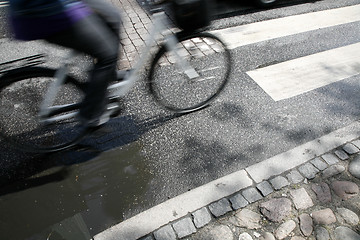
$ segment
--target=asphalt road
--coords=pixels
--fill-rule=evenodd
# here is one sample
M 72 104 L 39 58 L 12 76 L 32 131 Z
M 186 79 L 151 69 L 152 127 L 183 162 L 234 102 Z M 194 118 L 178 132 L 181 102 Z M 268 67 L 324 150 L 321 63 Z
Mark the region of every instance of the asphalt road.
M 0 197 L 11 222 L 1 226 L 10 227 L 12 222 L 21 225 L 19 220 L 13 220 L 20 215 L 29 223 L 33 218 L 40 222 L 50 215 L 48 222 L 26 231 L 29 235 L 43 236 L 39 233 L 66 218 L 81 214 L 92 235 L 107 227 L 168 199 L 208 182 L 271 157 L 345 126 L 360 118 L 359 74 L 349 78 L 285 100 L 275 101 L 245 73 L 261 67 L 356 43 L 360 40 L 360 22 L 355 22 L 334 27 L 313 31 L 240 47 L 232 50 L 235 63 L 230 82 L 218 100 L 208 108 L 188 115 L 176 116 L 159 108 L 147 93 L 145 84 L 141 81 L 126 99 L 126 110 L 123 116 L 112 120 L 106 129 L 84 141 L 83 146 L 77 149 L 57 154 L 44 156 L 24 154 L 10 149 L 4 142 L 1 143 L 2 193 Z M 232 2 L 223 5 L 217 19 L 213 22 L 212 29 L 220 29 L 299 14 L 358 4 L 358 0 L 337 1 L 333 0 L 311 2 L 281 2 L 279 7 L 268 10 L 258 10 Z M 1 59 L 9 58 L 43 50 L 43 45 L 17 43 L 17 51 L 1 48 L 0 53 Z M 25 204 L 26 196 L 28 200 L 26 211 L 19 213 L 14 204 Z M 38 211 L 48 213 L 35 217 L 28 217 Z M 56 54 L 52 59 L 50 65 L 56 65 Z M 236 6 L 236 11 L 229 11 L 229 5 Z M 8 39 L 0 39 L 2 44 L 9 44 Z M 49 202 L 56 207 L 48 207 Z M 78 206 L 74 206 L 74 202 L 79 202 Z M 113 149 L 109 153 L 103 151 Z
M 358 42 L 359 38 L 358 29 L 360 23 L 356 23 L 287 37 L 257 44 L 253 44 L 232 50 L 236 62 L 230 83 L 218 101 L 209 108 L 200 112 L 162 122 L 149 130 L 141 136 L 140 140 L 143 146 L 143 152 L 146 157 L 146 163 L 154 173 L 154 178 L 149 187 L 148 193 L 144 199 L 159 202 L 200 185 L 293 148 L 298 145 L 314 139 L 344 126 L 358 119 L 359 113 L 357 76 L 345 80 L 284 101 L 274 102 L 245 72 L 264 66 L 297 58 L 303 56 Z M 334 1 L 321 1 L 313 3 L 285 7 L 222 19 L 215 21 L 214 27 L 223 28 L 234 25 L 234 22 L 243 23 L 255 22 L 293 14 L 340 6 Z M 151 100 L 147 98 L 141 101 L 141 106 L 137 105 L 137 101 L 130 102 L 129 112 L 136 113 L 140 119 L 161 114 Z M 149 114 L 149 108 L 154 112 Z

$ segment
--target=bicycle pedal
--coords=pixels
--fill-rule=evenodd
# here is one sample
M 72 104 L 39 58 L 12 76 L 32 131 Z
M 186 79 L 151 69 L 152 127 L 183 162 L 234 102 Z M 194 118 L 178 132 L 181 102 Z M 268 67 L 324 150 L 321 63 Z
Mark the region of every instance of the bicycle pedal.
M 133 69 L 126 69 L 128 70 L 123 70 L 117 71 L 117 81 L 121 81 L 124 80 L 127 75 L 130 74 L 131 71 L 133 71 Z
M 53 122 L 47 119 L 42 119 L 38 122 L 43 126 L 48 126 L 52 124 Z
M 109 104 L 114 103 L 121 102 L 121 100 L 122 102 L 121 97 L 117 96 L 112 96 L 108 98 L 109 102 Z
M 119 102 L 113 102 L 115 103 L 111 103 L 107 105 L 107 111 L 111 112 L 110 113 L 110 115 L 108 115 L 112 118 L 118 116 L 122 111 L 122 110 L 121 106 Z

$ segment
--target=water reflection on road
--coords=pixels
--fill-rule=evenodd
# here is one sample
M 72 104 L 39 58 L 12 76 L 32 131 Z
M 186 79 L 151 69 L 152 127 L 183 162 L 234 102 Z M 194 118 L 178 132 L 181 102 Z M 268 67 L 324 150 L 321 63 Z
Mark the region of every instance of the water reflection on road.
M 146 163 L 140 154 L 141 147 L 139 142 L 134 142 L 120 148 L 106 152 L 92 160 L 66 167 L 54 167 L 31 177 L 38 180 L 47 175 L 59 174 L 63 176 L 56 181 L 52 181 L 19 191 L 5 194 L 0 197 L 0 211 L 1 215 L 0 226 L 0 239 L 22 240 L 26 239 L 37 240 L 44 239 L 89 240 L 92 236 L 110 226 L 122 221 L 125 212 L 138 204 L 145 203 L 144 193 L 151 179 L 151 174 L 146 167 Z

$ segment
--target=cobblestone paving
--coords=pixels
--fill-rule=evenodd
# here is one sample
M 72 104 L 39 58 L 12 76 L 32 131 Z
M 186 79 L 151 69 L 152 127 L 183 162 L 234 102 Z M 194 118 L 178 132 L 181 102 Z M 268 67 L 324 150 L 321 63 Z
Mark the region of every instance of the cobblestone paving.
M 360 179 L 360 141 L 356 140 L 319 157 L 313 159 L 303 165 L 228 197 L 220 200 L 194 212 L 183 218 L 156 230 L 153 234 L 146 236 L 141 240 L 174 240 L 178 239 L 195 240 L 268 240 L 282 239 L 287 240 L 360 240 L 360 227 L 359 223 L 360 209 L 360 197 L 359 193 Z
M 120 49 L 118 65 L 118 70 L 133 68 L 141 55 L 146 42 L 153 25 L 153 19 L 150 13 L 146 10 L 144 10 L 149 8 L 142 6 L 141 2 L 146 0 L 111 0 L 113 5 L 118 8 L 122 16 L 122 25 L 120 35 L 122 47 Z M 182 53 L 180 49 L 180 56 L 185 57 L 191 55 L 191 57 L 203 57 L 223 50 L 214 43 L 206 39 L 195 38 L 182 43 L 183 46 Z M 154 37 L 156 38 L 158 47 L 162 43 L 163 37 L 171 33 L 175 33 L 181 31 L 176 26 L 171 16 L 170 5 L 161 5 L 161 7 L 164 11 L 166 20 L 165 25 L 167 29 L 159 35 Z M 173 62 L 172 56 L 168 56 L 166 61 L 159 63 L 162 65 L 166 65 Z M 156 47 L 151 50 L 152 54 L 156 53 L 157 48 Z
M 120 54 L 119 68 L 122 69 L 130 68 L 134 65 L 136 58 L 141 50 L 141 48 L 144 44 L 145 39 L 144 39 L 147 34 L 152 22 L 149 16 L 142 8 L 137 1 L 131 0 L 112 0 L 114 4 L 119 6 L 121 10 L 122 16 L 122 26 L 120 34 L 122 46 Z
M 120 59 L 118 63 L 118 67 L 120 70 L 129 68 L 133 67 L 144 45 L 152 25 L 152 20 L 151 16 L 141 5 L 141 0 L 138 1 L 134 0 L 111 0 L 112 4 L 120 10 L 122 18 L 122 25 L 120 35 L 122 47 L 120 51 Z M 170 22 L 169 30 L 176 31 L 176 29 L 171 21 Z

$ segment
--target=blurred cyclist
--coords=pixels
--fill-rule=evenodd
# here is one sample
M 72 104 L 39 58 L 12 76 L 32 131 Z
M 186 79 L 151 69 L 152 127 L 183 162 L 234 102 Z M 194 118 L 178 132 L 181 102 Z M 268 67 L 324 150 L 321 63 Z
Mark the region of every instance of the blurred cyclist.
M 79 119 L 85 127 L 96 127 L 101 125 L 109 120 L 110 111 L 106 111 L 107 100 L 106 96 L 108 83 L 116 78 L 116 68 L 118 56 L 119 40 L 119 32 L 121 20 L 118 12 L 113 7 L 102 0 L 10 0 L 10 21 L 15 38 L 21 40 L 28 40 L 43 39 L 51 43 L 66 47 L 71 48 L 89 55 L 97 60 L 92 71 L 82 104 L 79 113 Z

